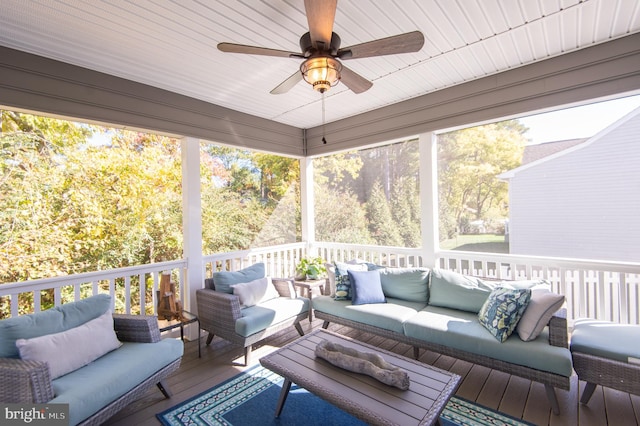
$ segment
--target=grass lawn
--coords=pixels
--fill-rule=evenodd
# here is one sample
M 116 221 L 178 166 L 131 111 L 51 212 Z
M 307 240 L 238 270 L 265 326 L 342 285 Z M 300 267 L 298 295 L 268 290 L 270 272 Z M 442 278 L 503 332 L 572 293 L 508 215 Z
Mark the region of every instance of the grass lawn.
M 486 234 L 470 234 L 468 235 L 459 235 L 454 238 L 440 242 L 440 248 L 444 250 L 456 250 L 481 252 L 502 253 L 509 254 L 509 244 L 504 241 L 504 235 Z

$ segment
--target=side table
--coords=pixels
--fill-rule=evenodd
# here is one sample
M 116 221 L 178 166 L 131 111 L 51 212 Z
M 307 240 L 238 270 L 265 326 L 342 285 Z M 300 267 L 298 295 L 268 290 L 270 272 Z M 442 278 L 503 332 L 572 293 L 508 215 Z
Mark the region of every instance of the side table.
M 329 288 L 328 278 L 322 278 L 324 279 L 310 280 L 294 280 L 294 286 L 295 286 L 301 289 L 301 296 L 308 298 L 310 302 L 309 315 L 309 321 L 312 322 L 313 318 L 312 301 L 314 289 L 318 291 L 320 295 L 325 295 Z
M 180 328 L 180 332 L 181 340 L 184 341 L 184 326 L 190 324 L 197 322 L 198 330 L 198 349 L 199 359 L 201 356 L 201 334 L 200 321 L 197 315 L 185 310 L 182 310 L 182 320 L 168 320 L 158 319 L 159 323 L 159 328 L 160 332 L 168 331 L 173 329 Z

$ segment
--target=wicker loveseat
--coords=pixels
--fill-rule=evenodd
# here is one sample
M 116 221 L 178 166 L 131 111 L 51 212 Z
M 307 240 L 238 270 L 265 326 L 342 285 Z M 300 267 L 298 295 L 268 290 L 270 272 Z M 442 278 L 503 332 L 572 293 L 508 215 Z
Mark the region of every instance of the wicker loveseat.
M 174 339 L 160 339 L 157 317 L 111 314 L 112 303 L 110 296 L 102 294 L 33 314 L 19 316 L 0 321 L 0 403 L 52 404 L 69 404 L 68 425 L 96 425 L 102 423 L 155 385 L 169 398 L 171 393 L 164 380 L 180 366 L 183 349 L 182 341 Z M 84 363 L 104 349 L 108 351 L 87 363 Z M 114 344 L 108 348 L 102 343 L 109 340 Z
M 253 344 L 281 330 L 294 326 L 300 335 L 305 335 L 299 322 L 309 317 L 310 299 L 298 296 L 291 279 L 266 278 L 264 263 L 257 263 L 238 271 L 225 271 L 213 273 L 213 277 L 205 280 L 205 288 L 195 291 L 201 328 L 209 332 L 206 342 L 208 346 L 216 335 L 226 340 L 244 347 L 245 365 L 249 364 Z
M 420 268 L 384 268 L 379 270 L 382 300 L 358 302 L 351 300 L 339 300 L 342 290 L 339 277 L 333 278 L 337 284 L 330 284 L 334 296 L 317 296 L 313 298 L 313 309 L 316 317 L 324 320 L 323 328 L 333 322 L 400 341 L 414 347 L 414 355 L 418 359 L 420 347 L 429 350 L 543 383 L 553 411 L 559 414 L 559 407 L 554 388 L 569 389 L 572 370 L 571 354 L 568 347 L 568 334 L 565 310 L 560 308 L 565 299 L 560 296 L 550 293 L 548 289 L 536 286 L 541 282 L 489 282 L 444 270 Z M 519 289 L 535 288 L 535 309 L 533 296 L 527 309 L 540 310 L 539 297 L 550 297 L 553 303 L 547 304 L 545 317 L 534 318 L 522 316 L 521 322 L 536 328 L 536 333 L 523 330 L 519 336 L 515 329 L 504 341 L 500 341 L 479 322 L 479 312 L 495 288 L 508 287 Z M 343 266 L 342 268 L 356 270 L 377 269 L 375 265 Z M 350 277 L 363 276 L 374 273 L 370 270 L 366 272 L 351 272 Z M 371 287 L 365 282 L 357 292 L 362 292 L 363 286 L 368 293 Z M 340 266 L 335 274 L 339 276 Z

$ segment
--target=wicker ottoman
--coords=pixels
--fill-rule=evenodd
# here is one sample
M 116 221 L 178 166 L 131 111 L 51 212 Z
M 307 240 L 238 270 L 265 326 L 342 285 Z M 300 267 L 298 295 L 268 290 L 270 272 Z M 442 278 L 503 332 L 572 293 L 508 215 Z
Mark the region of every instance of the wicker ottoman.
M 574 369 L 580 379 L 588 383 L 579 402 L 584 404 L 588 403 L 597 385 L 599 385 L 634 394 L 640 394 L 640 326 L 614 323 L 589 319 L 580 319 L 575 322 L 574 332 L 571 337 L 571 348 Z

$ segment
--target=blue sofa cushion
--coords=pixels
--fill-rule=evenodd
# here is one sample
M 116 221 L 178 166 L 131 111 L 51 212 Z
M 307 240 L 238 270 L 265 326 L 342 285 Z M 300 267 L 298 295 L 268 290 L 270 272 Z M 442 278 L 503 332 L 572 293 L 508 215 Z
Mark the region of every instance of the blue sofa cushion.
M 469 312 L 478 313 L 491 292 L 497 285 L 493 283 L 486 282 L 478 278 L 463 275 L 452 271 L 434 268 L 431 272 L 429 295 L 429 305 L 456 309 Z
M 182 356 L 184 347 L 182 341 L 175 339 L 165 339 L 155 343 L 140 343 L 126 342 L 118 349 L 107 354 L 87 365 L 66 375 L 60 377 L 52 381 L 55 397 L 50 403 L 66 403 L 70 405 L 69 424 L 74 425 L 94 414 L 105 406 L 126 393 L 159 370 Z
M 231 294 L 234 292 L 230 285 L 250 282 L 262 278 L 266 276 L 265 267 L 264 263 L 260 262 L 243 269 L 236 271 L 226 271 L 214 272 L 212 275 L 214 286 L 214 290 Z
M 640 326 L 628 324 L 621 324 L 598 320 L 585 318 L 576 320 L 574 324 L 574 330 L 571 337 L 571 343 L 570 347 L 572 352 L 579 352 L 617 361 L 628 363 L 631 358 L 634 363 L 638 363 L 640 359 Z
M 352 285 L 352 305 L 358 305 L 367 304 L 386 303 L 386 299 L 382 289 L 380 274 L 376 271 L 347 271 Z
M 405 334 L 410 337 L 472 353 L 477 354 L 515 364 L 570 377 L 573 371 L 571 354 L 568 348 L 549 345 L 549 336 L 547 328 L 534 340 L 525 342 L 516 336 L 510 336 L 505 342 L 501 343 L 485 330 L 478 320 L 477 314 L 458 310 L 431 306 L 427 307 L 404 323 Z
M 335 300 L 329 296 L 314 296 L 312 300 L 314 310 L 344 318 L 348 320 L 354 321 L 403 334 L 403 323 L 408 319 L 416 315 L 420 310 L 426 306 L 425 303 L 417 302 L 413 302 L 397 299 L 387 298 L 387 303 L 381 304 L 352 305 L 349 301 L 345 301 Z
M 430 270 L 427 268 L 385 268 L 379 270 L 383 292 L 388 297 L 409 301 L 427 303 L 429 296 L 429 276 Z
M 111 306 L 111 297 L 106 294 L 99 294 L 74 302 L 65 304 L 37 313 L 17 316 L 0 321 L 0 357 L 19 358 L 19 352 L 14 342 L 19 338 L 28 339 L 65 331 L 79 326 L 104 314 Z
M 235 332 L 243 337 L 247 337 L 251 335 L 264 330 L 270 326 L 282 322 L 309 310 L 309 299 L 301 297 L 293 299 L 281 297 L 263 302 L 257 305 L 245 308 L 241 310 L 242 317 L 235 321 Z

